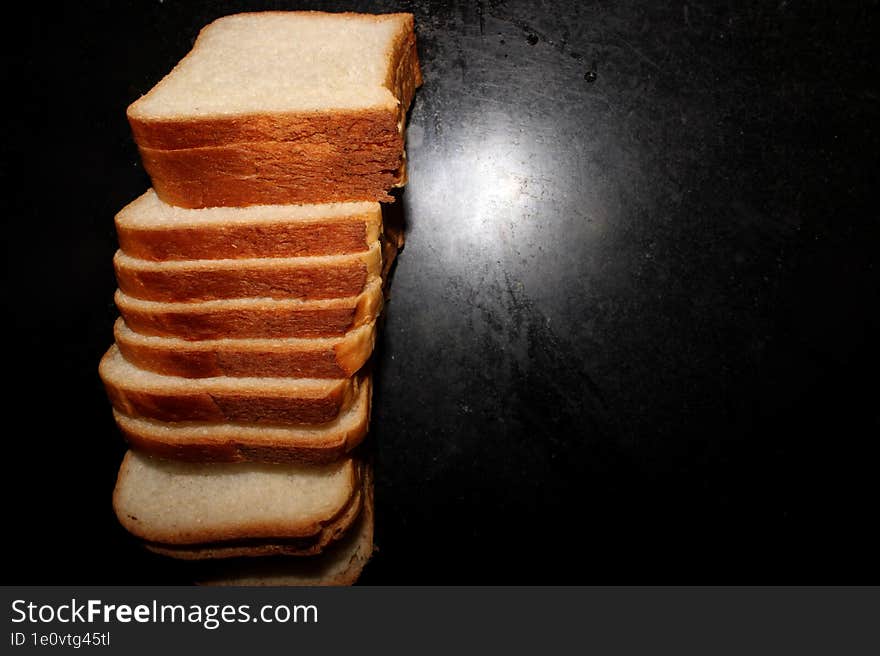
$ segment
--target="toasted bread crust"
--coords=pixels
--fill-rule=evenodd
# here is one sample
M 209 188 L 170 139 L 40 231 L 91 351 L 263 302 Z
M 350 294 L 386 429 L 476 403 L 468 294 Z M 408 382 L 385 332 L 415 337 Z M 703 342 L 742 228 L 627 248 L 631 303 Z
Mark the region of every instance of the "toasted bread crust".
M 124 322 L 119 318 L 114 328 L 115 341 L 125 359 L 140 368 L 161 374 L 191 378 L 224 377 L 249 377 L 346 378 L 355 374 L 371 355 L 375 341 L 375 322 L 347 333 L 343 337 L 331 340 L 324 339 L 268 342 L 261 340 L 254 344 L 252 340 L 223 340 L 189 341 L 176 338 L 164 338 L 138 335 L 124 329 Z
M 365 252 L 381 233 L 381 214 L 377 206 L 376 211 L 342 218 L 301 221 L 278 221 L 252 224 L 211 224 L 182 227 L 164 226 L 159 229 L 137 228 L 117 222 L 116 227 L 120 249 L 127 254 L 141 259 L 155 261 L 264 257 L 279 258 Z
M 166 151 L 139 147 L 142 161 L 157 194 L 165 203 L 185 208 L 224 206 L 234 207 L 254 205 L 362 201 L 394 202 L 388 190 L 404 184 L 406 177 L 402 146 L 388 149 L 375 144 L 364 144 L 360 152 L 352 152 L 326 144 L 268 142 L 247 142 L 210 147 Z
M 235 385 L 216 383 L 217 379 L 209 379 L 203 384 L 196 379 L 185 379 L 193 384 L 163 387 L 119 378 L 108 370 L 107 366 L 117 349 L 113 345 L 99 364 L 99 372 L 112 406 L 124 414 L 171 422 L 188 421 L 211 422 L 250 422 L 267 425 L 294 425 L 327 423 L 349 408 L 356 397 L 361 381 L 359 376 L 333 381 L 319 391 L 305 390 L 300 394 L 284 387 L 276 388 L 269 386 L 263 391 L 248 389 L 237 390 Z
M 228 338 L 272 338 L 301 337 L 305 338 L 342 336 L 351 329 L 374 321 L 381 311 L 384 302 L 381 285 L 370 285 L 363 293 L 355 297 L 298 303 L 268 300 L 257 304 L 230 302 L 180 303 L 152 303 L 129 299 L 119 292 L 115 296 L 116 304 L 126 323 L 132 330 L 147 335 L 178 337 L 193 340 L 204 340 Z
M 154 150 L 169 151 L 208 148 L 231 144 L 263 142 L 282 142 L 302 144 L 330 144 L 338 148 L 348 148 L 357 143 L 380 144 L 390 150 L 402 146 L 398 124 L 400 112 L 399 106 L 394 108 L 379 108 L 352 110 L 238 114 L 229 116 L 184 117 L 172 119 L 149 120 L 129 115 L 129 120 L 135 141 L 139 147 Z M 407 108 L 412 98 L 410 93 Z
M 227 441 L 177 442 L 159 439 L 154 435 L 132 430 L 117 423 L 120 431 L 131 447 L 163 458 L 194 462 L 214 462 L 219 463 L 242 462 L 256 462 L 286 464 L 325 464 L 338 460 L 359 444 L 367 434 L 369 415 L 365 414 L 358 424 L 345 433 L 335 435 L 319 446 L 277 442 L 273 443 L 248 443 L 243 440 L 238 443 Z
M 335 426 L 336 422 L 331 422 L 325 432 L 297 433 L 293 428 L 287 436 L 270 440 L 252 438 L 247 430 L 233 436 L 200 434 L 196 439 L 185 435 L 186 424 L 180 424 L 181 430 L 170 431 L 139 418 L 136 422 L 114 410 L 114 416 L 121 432 L 132 448 L 164 458 L 194 462 L 258 462 L 288 464 L 324 464 L 339 460 L 363 441 L 369 428 L 372 387 L 367 380 L 361 391 L 364 398 L 356 402 L 357 415 L 355 421 L 341 429 Z
M 171 302 L 249 298 L 248 297 L 314 300 L 353 297 L 361 293 L 369 281 L 380 278 L 382 269 L 382 248 L 376 241 L 367 252 L 321 257 L 273 259 L 269 258 L 177 261 L 173 266 L 124 256 L 120 250 L 114 258 L 114 267 L 119 288 L 128 296 L 145 300 Z

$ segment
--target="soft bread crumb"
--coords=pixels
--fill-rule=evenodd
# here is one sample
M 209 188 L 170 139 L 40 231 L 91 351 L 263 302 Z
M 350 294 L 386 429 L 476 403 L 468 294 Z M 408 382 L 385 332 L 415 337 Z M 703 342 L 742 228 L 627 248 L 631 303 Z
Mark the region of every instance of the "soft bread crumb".
M 366 479 L 363 509 L 356 523 L 350 527 L 345 536 L 320 554 L 308 557 L 241 558 L 230 561 L 215 561 L 205 565 L 206 572 L 197 580 L 201 585 L 274 586 L 338 585 L 350 585 L 355 582 L 374 551 L 373 539 L 374 527 L 372 481 Z
M 275 465 L 250 463 L 220 464 L 185 463 L 154 458 L 130 450 L 123 463 L 114 496 L 114 507 L 124 526 L 138 536 L 155 541 L 177 544 L 237 537 L 291 537 L 312 535 L 320 529 L 320 524 L 331 519 L 345 507 L 353 492 L 356 479 L 354 463 L 351 459 L 323 466 Z
M 128 115 L 140 118 L 176 118 L 180 116 L 218 116 L 251 112 L 293 112 L 396 107 L 398 101 L 385 85 L 393 44 L 409 29 L 408 17 L 402 14 L 368 15 L 309 12 L 264 12 L 232 15 L 217 20 L 202 30 L 191 52 L 153 89 L 130 107 Z

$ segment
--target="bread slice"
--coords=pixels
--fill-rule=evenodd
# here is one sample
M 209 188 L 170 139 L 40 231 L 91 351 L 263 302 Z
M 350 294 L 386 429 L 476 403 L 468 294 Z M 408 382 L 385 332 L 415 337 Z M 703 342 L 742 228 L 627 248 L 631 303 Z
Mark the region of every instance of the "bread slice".
M 193 341 L 177 338 L 142 335 L 129 329 L 121 318 L 114 325 L 114 334 L 117 346 L 125 359 L 139 368 L 165 375 L 198 378 L 223 376 L 238 377 L 260 376 L 265 377 L 330 378 L 345 378 L 353 375 L 362 368 L 372 353 L 376 335 L 376 323 L 372 322 L 353 329 L 341 337 L 305 339 L 301 338 L 263 339 L 224 339 Z
M 373 489 L 371 481 L 365 479 L 363 508 L 357 520 L 340 540 L 330 545 L 319 555 L 307 557 L 291 557 L 245 558 L 205 563 L 205 568 L 196 581 L 202 585 L 225 586 L 347 586 L 355 583 L 373 553 L 374 518 Z
M 176 149 L 255 141 L 332 141 L 342 143 L 379 143 L 399 139 L 400 123 L 409 103 L 403 88 L 421 82 L 416 58 L 413 15 L 404 13 L 378 15 L 343 13 L 269 11 L 229 15 L 216 20 L 201 30 L 191 52 L 159 83 L 129 107 L 127 113 L 137 144 L 153 148 Z
M 285 205 L 261 205 L 244 208 L 214 207 L 197 210 L 182 209 L 162 202 L 152 188 L 117 213 L 115 220 L 120 249 L 129 256 L 154 261 L 175 260 L 248 258 L 261 257 L 281 258 L 354 253 L 368 250 L 380 237 L 382 230 L 382 216 L 380 205 L 374 202 Z
M 316 379 L 265 377 L 232 378 L 220 377 L 193 379 L 158 374 L 138 368 L 125 360 L 114 344 L 100 361 L 99 372 L 113 407 L 124 414 L 165 421 L 242 422 L 277 425 L 322 424 L 333 420 L 352 404 L 362 383 L 361 377 L 338 379 Z
M 147 301 L 134 298 L 117 289 L 115 302 L 126 323 L 133 331 L 145 335 L 176 337 L 191 340 L 211 340 L 227 338 L 310 338 L 342 336 L 351 330 L 374 321 L 381 311 L 384 302 L 380 280 L 372 280 L 358 296 L 308 301 L 289 299 L 246 298 L 185 303 Z
M 246 463 L 228 464 L 186 463 L 149 457 L 134 451 L 128 451 L 120 468 L 113 496 L 113 506 L 121 525 L 155 551 L 185 558 L 220 557 L 285 553 L 292 554 L 316 554 L 341 535 L 356 519 L 362 505 L 361 465 L 352 459 L 321 466 L 275 465 Z
M 303 203 L 351 200 L 392 200 L 387 191 L 404 181 L 404 120 L 416 87 L 421 83 L 412 14 L 333 14 L 317 12 L 265 12 L 226 16 L 203 28 L 190 53 L 159 84 L 128 108 L 128 117 L 146 169 L 160 198 L 180 207 L 233 206 L 274 203 Z
M 132 257 L 118 250 L 114 258 L 114 266 L 119 287 L 127 295 L 145 300 L 162 301 L 186 301 L 252 297 L 312 300 L 355 296 L 361 293 L 368 282 L 381 277 L 382 265 L 381 245 L 377 239 L 365 253 L 287 258 L 267 258 L 192 260 L 156 262 Z
M 276 426 L 247 423 L 164 422 L 133 416 L 114 410 L 114 417 L 121 432 L 132 447 L 140 451 L 171 459 L 200 462 L 218 462 L 325 463 L 339 460 L 361 443 L 368 431 L 371 405 L 371 378 L 366 375 L 350 408 L 328 423 L 312 426 Z
M 381 158 L 381 152 L 373 145 L 367 145 L 362 152 L 355 153 L 323 144 L 306 146 L 287 142 L 259 142 L 191 149 L 166 151 L 139 147 L 141 159 L 157 194 L 167 203 L 185 208 L 229 207 L 289 203 L 325 203 L 355 201 L 395 202 L 389 190 L 404 186 L 407 181 L 405 155 Z M 367 163 L 355 165 L 357 159 Z
M 117 290 L 115 301 L 128 326 L 140 334 L 174 337 L 190 340 L 234 338 L 255 338 L 318 337 L 341 336 L 350 330 L 375 320 L 381 311 L 384 302 L 383 289 L 388 283 L 388 274 L 399 250 L 404 244 L 403 224 L 392 213 L 381 240 L 382 252 L 382 280 L 371 279 L 358 296 L 312 301 L 285 299 L 248 298 L 184 303 L 176 302 L 154 302 L 133 298 Z

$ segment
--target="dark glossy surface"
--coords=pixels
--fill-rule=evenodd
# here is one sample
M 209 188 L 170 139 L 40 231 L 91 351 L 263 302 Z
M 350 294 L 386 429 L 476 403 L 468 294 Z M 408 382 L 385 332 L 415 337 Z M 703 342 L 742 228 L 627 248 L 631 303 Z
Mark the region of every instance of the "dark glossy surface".
M 877 405 L 877 91 L 875 3 L 803 3 L 497 2 L 111 3 L 35 16 L 27 33 L 24 126 L 10 140 L 8 323 L 17 345 L 11 353 L 17 392 L 6 410 L 34 420 L 22 436 L 6 434 L 15 498 L 7 541 L 19 553 L 5 579 L 25 583 L 138 583 L 186 581 L 186 568 L 142 553 L 114 522 L 109 496 L 123 448 L 96 373 L 97 361 L 112 339 L 113 214 L 147 185 L 125 122 L 124 106 L 153 85 L 187 50 L 199 27 L 222 14 L 248 8 L 353 8 L 415 11 L 425 81 L 412 110 L 409 133 L 410 181 L 403 198 L 409 239 L 395 273 L 380 355 L 373 434 L 377 475 L 378 554 L 363 577 L 367 583 L 779 583 L 876 582 L 876 442 L 880 433 Z M 27 491 L 48 488 L 60 496 L 48 506 Z

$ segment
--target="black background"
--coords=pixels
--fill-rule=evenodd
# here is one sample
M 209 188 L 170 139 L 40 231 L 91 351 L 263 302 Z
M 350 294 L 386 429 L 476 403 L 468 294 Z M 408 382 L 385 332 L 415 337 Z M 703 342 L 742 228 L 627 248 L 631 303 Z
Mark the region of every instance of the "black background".
M 112 516 L 110 495 L 123 448 L 95 369 L 113 336 L 113 215 L 148 186 L 124 117 L 126 106 L 156 83 L 187 52 L 199 28 L 220 15 L 248 9 L 307 8 L 414 11 L 425 80 L 410 115 L 410 181 L 402 200 L 409 238 L 396 270 L 379 359 L 372 438 L 377 470 L 377 554 L 363 576 L 364 583 L 876 583 L 878 392 L 877 378 L 878 92 L 877 2 L 301 2 L 165 2 L 33 4 L 26 21 L 8 23 L 5 62 L 4 216 L 6 229 L 7 425 L 4 435 L 6 583 L 133 584 L 187 582 L 186 567 L 142 552 Z

